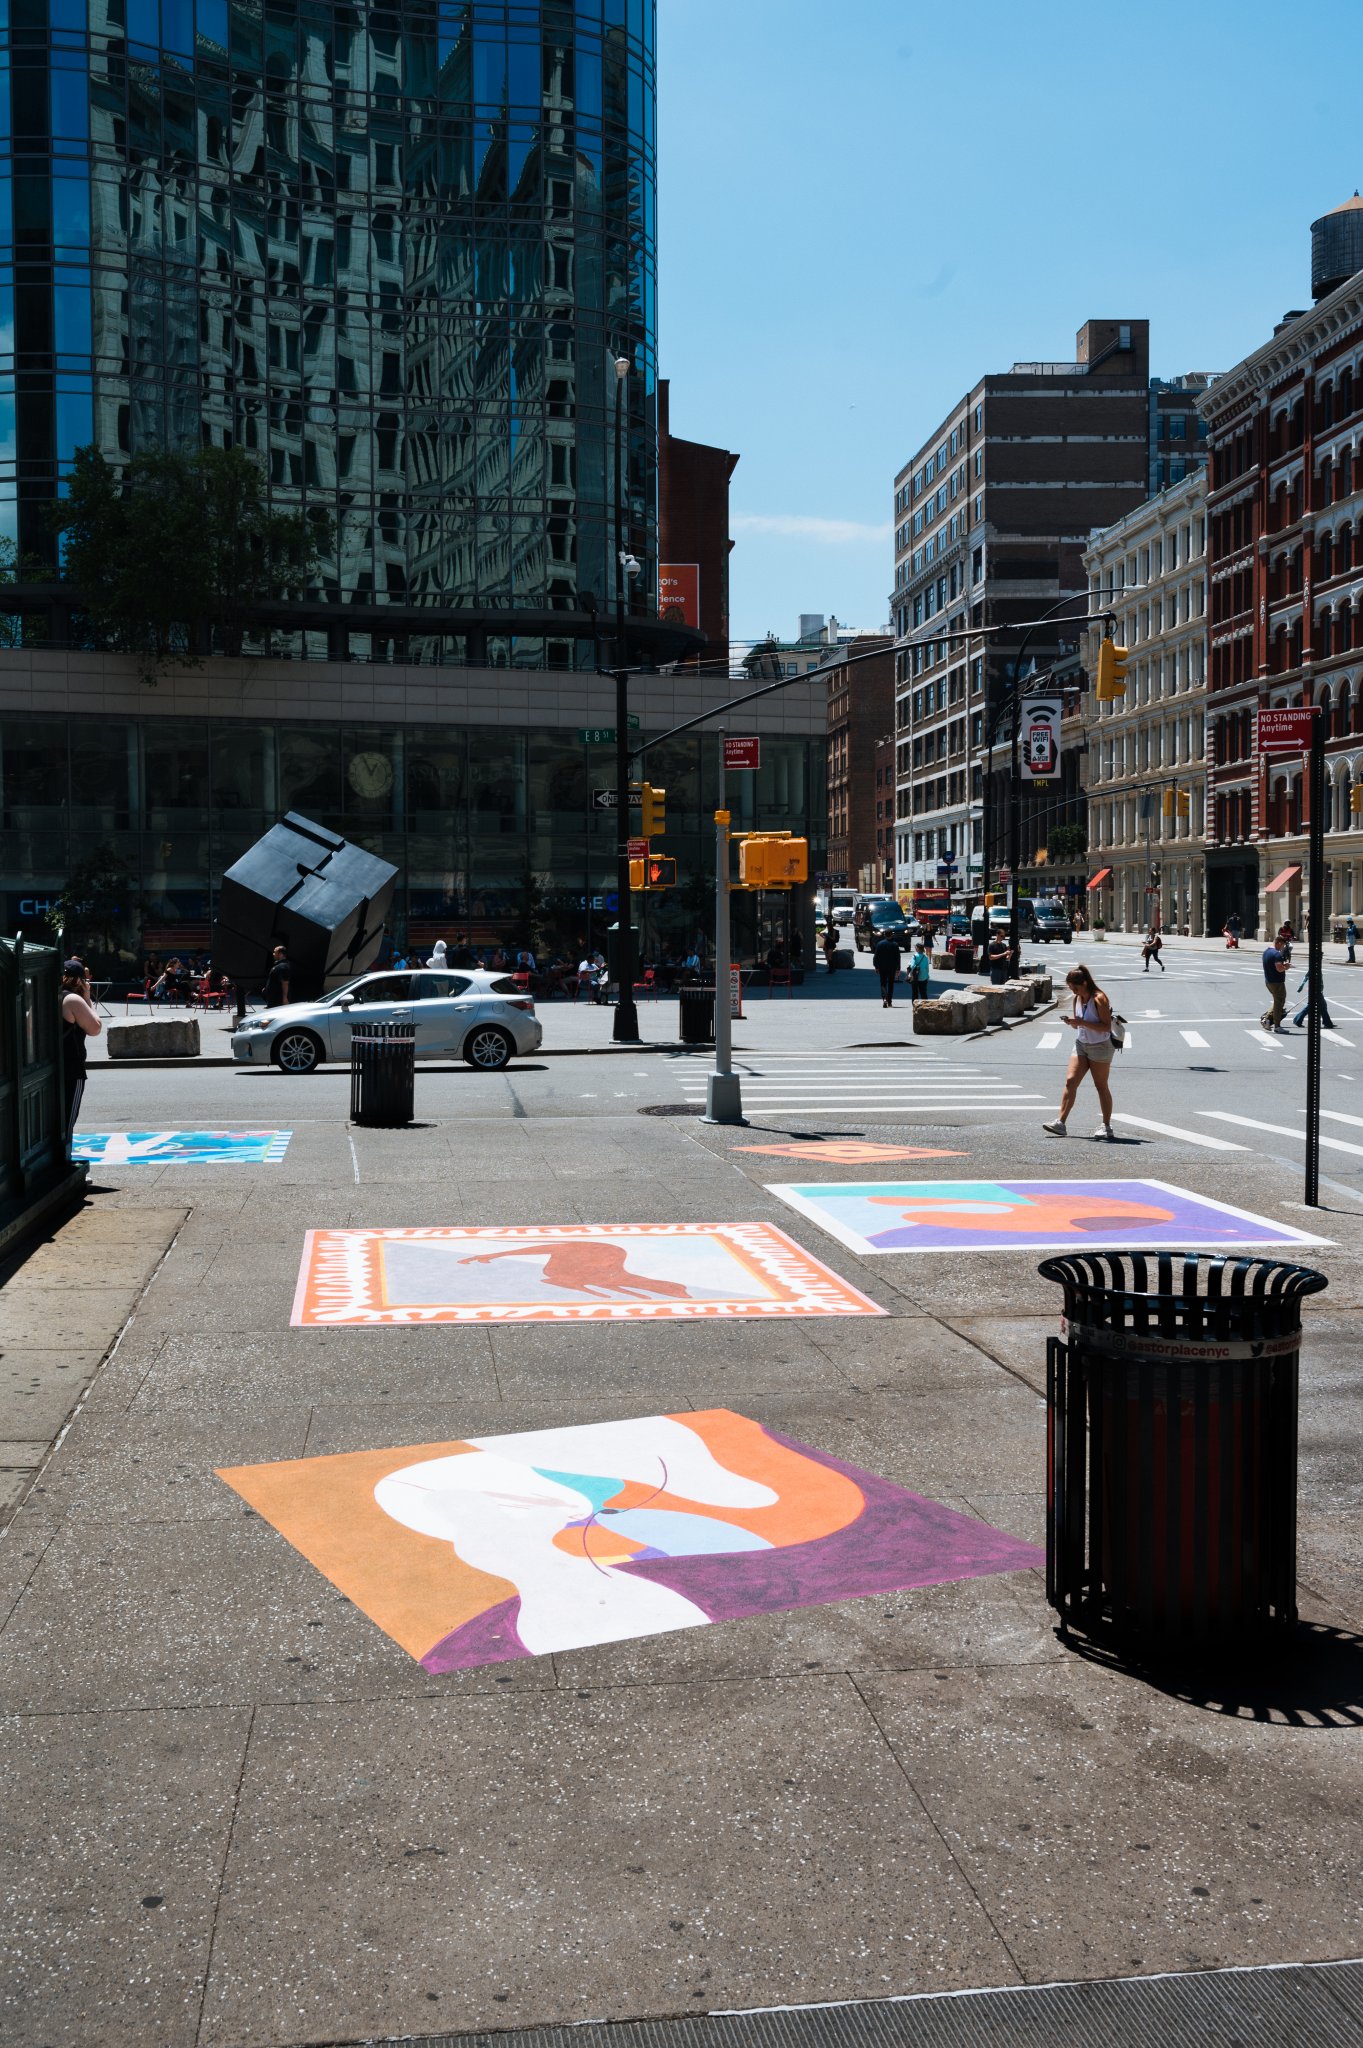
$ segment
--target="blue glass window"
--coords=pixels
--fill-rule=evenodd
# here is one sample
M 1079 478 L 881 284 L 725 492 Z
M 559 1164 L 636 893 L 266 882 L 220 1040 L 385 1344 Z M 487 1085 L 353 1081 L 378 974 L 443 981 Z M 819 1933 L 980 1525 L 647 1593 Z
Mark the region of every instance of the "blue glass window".
M 88 76 L 83 66 L 78 67 L 62 52 L 62 62 L 54 61 L 51 71 L 51 116 L 53 137 L 56 141 L 87 138 L 89 131 L 89 85 Z

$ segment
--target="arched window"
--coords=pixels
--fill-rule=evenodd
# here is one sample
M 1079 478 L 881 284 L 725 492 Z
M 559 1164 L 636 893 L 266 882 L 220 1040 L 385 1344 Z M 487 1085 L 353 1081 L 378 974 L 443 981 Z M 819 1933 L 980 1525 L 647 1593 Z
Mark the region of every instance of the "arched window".
M 1334 727 L 1335 737 L 1347 737 L 1353 730 L 1352 722 L 1354 709 L 1350 684 L 1347 677 L 1341 685 Z

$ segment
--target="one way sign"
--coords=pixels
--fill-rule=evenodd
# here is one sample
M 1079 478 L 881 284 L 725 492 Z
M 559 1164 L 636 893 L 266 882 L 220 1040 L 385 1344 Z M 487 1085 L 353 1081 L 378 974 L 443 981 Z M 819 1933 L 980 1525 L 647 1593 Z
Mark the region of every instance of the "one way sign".
M 594 788 L 591 793 L 591 807 L 598 811 L 610 811 L 617 808 L 617 790 L 613 788 Z

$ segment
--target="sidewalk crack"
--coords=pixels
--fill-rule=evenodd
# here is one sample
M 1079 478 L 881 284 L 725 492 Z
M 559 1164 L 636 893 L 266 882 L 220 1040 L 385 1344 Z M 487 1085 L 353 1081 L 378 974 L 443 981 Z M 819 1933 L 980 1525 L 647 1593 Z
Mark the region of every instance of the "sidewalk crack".
M 959 1856 L 952 1846 L 909 1773 L 896 1746 L 890 1738 L 856 1677 L 849 1671 L 847 1676 L 923 1815 L 990 1927 L 1016 1973 L 1019 1985 L 1024 1985 L 1029 1981 L 1014 1952 Z
M 250 1708 L 237 1783 L 233 1795 L 232 1808 L 214 1902 L 213 1916 L 205 1959 L 200 2003 L 195 2032 L 196 2042 L 201 2040 L 212 1968 L 225 1880 L 232 1853 L 243 1785 L 249 1759 L 257 1708 L 254 1704 Z

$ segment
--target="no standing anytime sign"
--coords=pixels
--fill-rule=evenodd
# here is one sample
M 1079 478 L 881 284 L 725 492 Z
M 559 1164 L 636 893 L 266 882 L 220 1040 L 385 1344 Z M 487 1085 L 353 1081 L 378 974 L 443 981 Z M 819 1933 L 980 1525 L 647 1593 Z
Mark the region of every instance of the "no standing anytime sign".
M 1261 754 L 1278 751 L 1307 752 L 1311 748 L 1314 712 L 1311 707 L 1274 708 L 1259 708 L 1257 716 L 1258 750 Z

